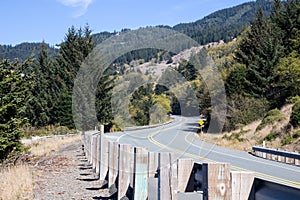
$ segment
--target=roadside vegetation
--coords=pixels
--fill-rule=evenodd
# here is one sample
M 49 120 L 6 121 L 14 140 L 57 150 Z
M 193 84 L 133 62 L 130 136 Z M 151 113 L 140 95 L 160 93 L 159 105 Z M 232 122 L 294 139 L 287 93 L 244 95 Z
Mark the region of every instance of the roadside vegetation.
M 26 154 L 24 151 L 23 153 L 11 158 L 0 165 L 0 199 L 3 200 L 30 199 L 32 199 L 32 191 L 36 185 L 35 179 L 38 175 L 35 168 L 41 160 L 45 160 L 51 153 L 58 151 L 65 145 L 72 144 L 81 140 L 81 134 L 75 134 L 77 135 L 59 136 L 53 136 L 50 138 L 45 138 L 29 142 L 25 144 Z
M 284 2 L 278 1 L 274 1 L 274 10 L 269 16 L 265 16 L 262 11 L 258 11 L 256 16 L 251 26 L 242 31 L 235 41 L 208 49 L 223 75 L 226 87 L 228 111 L 224 129 L 225 133 L 215 137 L 209 135 L 200 137 L 207 140 L 224 146 L 246 150 L 250 150 L 252 145 L 261 145 L 264 140 L 267 142 L 267 146 L 271 147 L 288 149 L 292 151 L 299 150 L 300 141 L 298 136 L 299 126 L 300 100 L 299 102 L 300 87 L 300 51 L 299 47 L 300 35 L 300 25 L 299 18 L 300 2 L 296 0 L 291 0 Z
M 33 174 L 31 167 L 25 164 L 21 164 L 19 165 L 11 166 L 1 169 L 0 170 L 0 199 L 3 200 L 8 200 L 25 199 L 29 199 L 28 196 L 34 187 Z

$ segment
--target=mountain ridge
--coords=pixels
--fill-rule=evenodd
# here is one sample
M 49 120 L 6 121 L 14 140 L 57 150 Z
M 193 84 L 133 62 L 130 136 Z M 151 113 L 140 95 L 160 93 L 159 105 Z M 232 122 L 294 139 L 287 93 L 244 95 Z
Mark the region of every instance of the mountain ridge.
M 241 4 L 233 7 L 221 9 L 210 14 L 205 17 L 194 22 L 184 23 L 179 23 L 173 27 L 166 25 L 159 25 L 155 27 L 169 28 L 185 34 L 198 42 L 199 44 L 204 45 L 213 42 L 218 42 L 222 40 L 226 42 L 230 41 L 234 38 L 245 28 L 249 26 L 257 11 L 260 7 L 267 16 L 272 10 L 273 0 L 258 0 Z M 10 45 L 0 45 L 0 59 L 6 59 L 13 60 L 17 59 L 24 60 L 31 56 L 36 56 L 41 48 L 42 42 L 34 43 L 24 42 L 14 46 Z M 93 34 L 95 42 L 98 44 L 117 33 L 129 31 L 125 28 L 118 32 L 110 32 L 106 31 Z M 47 45 L 50 55 L 55 55 L 58 51 L 56 46 L 51 47 L 48 43 Z

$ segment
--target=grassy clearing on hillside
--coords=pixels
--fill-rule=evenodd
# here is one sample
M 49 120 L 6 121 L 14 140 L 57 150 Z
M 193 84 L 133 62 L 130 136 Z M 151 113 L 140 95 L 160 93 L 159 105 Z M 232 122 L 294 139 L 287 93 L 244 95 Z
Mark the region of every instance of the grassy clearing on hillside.
M 24 128 L 24 137 L 26 138 L 30 138 L 34 136 L 39 136 L 56 135 L 69 134 L 73 134 L 79 131 L 75 130 L 76 129 L 69 129 L 69 128 L 65 126 L 53 125 L 47 125 L 49 126 L 40 127 L 42 128 L 28 127 Z
M 261 130 L 268 125 L 272 124 L 276 122 L 279 122 L 285 119 L 285 117 L 281 112 L 281 111 L 277 109 L 273 109 L 273 110 L 268 111 L 266 115 L 263 119 L 261 123 L 257 128 L 257 130 Z
M 79 134 L 75 134 L 77 135 L 71 135 L 63 137 L 59 136 L 54 136 L 51 138 L 43 139 L 36 141 L 32 142 L 29 146 L 30 146 L 30 152 L 35 156 L 42 156 L 50 153 L 51 152 L 58 150 L 62 145 L 69 144 L 80 141 L 81 139 L 81 135 Z

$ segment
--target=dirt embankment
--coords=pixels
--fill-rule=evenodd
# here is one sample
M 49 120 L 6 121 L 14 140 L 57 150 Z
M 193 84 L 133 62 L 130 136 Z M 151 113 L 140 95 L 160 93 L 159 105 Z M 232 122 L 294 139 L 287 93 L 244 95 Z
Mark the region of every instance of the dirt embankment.
M 293 138 L 293 134 L 298 130 L 293 129 L 289 123 L 292 110 L 292 104 L 284 105 L 280 110 L 281 115 L 282 113 L 282 118 L 279 120 L 263 126 L 259 128 L 263 123 L 261 119 L 253 122 L 243 127 L 238 129 L 231 132 L 226 132 L 218 135 L 212 134 L 204 134 L 198 135 L 202 140 L 217 144 L 218 145 L 230 148 L 246 151 L 251 151 L 253 146 L 257 145 L 260 146 L 262 145 L 263 141 L 265 141 L 267 147 L 275 148 L 279 148 L 290 151 L 296 151 L 300 152 L 300 138 Z

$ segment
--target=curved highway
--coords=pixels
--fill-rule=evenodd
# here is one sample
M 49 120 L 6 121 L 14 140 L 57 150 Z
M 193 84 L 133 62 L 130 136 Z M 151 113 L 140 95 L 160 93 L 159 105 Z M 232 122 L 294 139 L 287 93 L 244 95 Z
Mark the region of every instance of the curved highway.
M 176 116 L 173 122 L 165 125 L 153 128 L 134 130 L 127 131 L 109 134 L 105 134 L 107 138 L 123 143 L 130 144 L 133 146 L 146 147 L 151 151 L 161 152 L 162 151 L 174 152 L 179 158 L 192 158 L 197 162 L 201 163 L 206 162 L 223 162 L 230 163 L 232 167 L 232 170 L 247 171 L 251 171 L 255 172 L 257 178 L 290 186 L 300 188 L 300 167 L 256 157 L 246 152 L 231 149 L 218 146 L 214 144 L 208 143 L 200 140 L 195 133 L 197 129 L 197 122 L 200 118 L 190 117 L 182 117 Z

